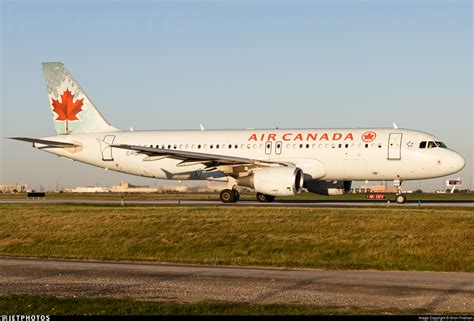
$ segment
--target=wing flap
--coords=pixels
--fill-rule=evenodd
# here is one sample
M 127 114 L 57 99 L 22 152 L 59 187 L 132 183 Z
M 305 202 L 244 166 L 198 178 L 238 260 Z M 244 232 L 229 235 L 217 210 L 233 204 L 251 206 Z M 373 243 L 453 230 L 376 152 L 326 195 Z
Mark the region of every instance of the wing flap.
M 288 166 L 288 164 L 279 162 L 253 159 L 233 156 L 195 152 L 179 150 L 158 148 L 124 144 L 118 144 L 114 145 L 110 145 L 110 147 L 136 151 L 149 156 L 147 157 L 162 156 L 175 159 L 182 160 L 181 165 L 182 166 L 187 163 L 207 163 L 212 162 L 212 166 L 225 165 L 236 165 L 249 164 L 267 166 L 274 164 L 284 166 Z

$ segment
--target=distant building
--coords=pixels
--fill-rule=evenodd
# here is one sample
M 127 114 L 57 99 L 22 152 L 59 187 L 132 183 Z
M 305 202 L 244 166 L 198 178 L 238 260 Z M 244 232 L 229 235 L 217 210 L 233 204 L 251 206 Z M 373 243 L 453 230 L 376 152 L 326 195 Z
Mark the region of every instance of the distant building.
M 351 192 L 354 193 L 395 193 L 397 190 L 394 186 L 388 187 L 384 185 L 362 185 L 359 187 L 352 188 Z
M 200 187 L 191 187 L 185 184 L 173 185 L 167 185 L 158 187 L 142 186 L 134 185 L 130 183 L 126 182 L 121 182 L 117 185 L 109 187 L 89 186 L 64 189 L 64 192 L 69 193 L 104 193 L 108 192 L 117 193 L 156 193 L 179 192 L 190 192 L 201 191 Z M 219 191 L 222 189 L 215 189 L 209 186 L 204 187 L 202 191 Z
M 63 192 L 70 193 L 101 193 L 110 192 L 110 189 L 105 187 L 89 186 L 85 186 L 87 187 L 77 187 L 63 190 L 65 191 Z
M 110 189 L 111 192 L 122 193 L 155 193 L 159 191 L 159 189 L 157 188 L 152 188 L 148 186 L 138 186 L 131 184 L 127 182 L 121 182 L 119 183 L 121 184 L 112 186 Z
M 15 184 L 11 185 L 0 185 L 0 192 L 3 193 L 12 193 L 25 192 L 25 186 L 18 184 Z

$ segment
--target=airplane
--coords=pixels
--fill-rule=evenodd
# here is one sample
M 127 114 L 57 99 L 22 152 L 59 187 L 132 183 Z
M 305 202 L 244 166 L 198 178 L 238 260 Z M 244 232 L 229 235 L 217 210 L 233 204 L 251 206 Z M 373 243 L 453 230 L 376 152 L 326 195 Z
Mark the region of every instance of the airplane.
M 203 129 L 193 130 L 141 131 L 137 130 L 123 131 L 112 126 L 102 115 L 63 64 L 59 62 L 47 62 L 42 64 L 56 135 L 41 138 L 13 137 L 8 138 L 32 143 L 33 147 L 59 156 L 109 170 L 150 178 L 176 180 L 201 180 L 227 182 L 226 188 L 221 191 L 220 198 L 223 203 L 237 202 L 240 197 L 237 187 L 242 186 L 254 189 L 258 201 L 271 202 L 278 196 L 296 195 L 305 188 L 308 192 L 329 195 L 348 193 L 353 180 L 372 181 L 392 180 L 396 189 L 396 203 L 403 203 L 407 200 L 402 189 L 402 182 L 446 176 L 460 171 L 465 165 L 465 159 L 431 134 L 415 130 L 395 128 L 345 128 L 212 130 Z

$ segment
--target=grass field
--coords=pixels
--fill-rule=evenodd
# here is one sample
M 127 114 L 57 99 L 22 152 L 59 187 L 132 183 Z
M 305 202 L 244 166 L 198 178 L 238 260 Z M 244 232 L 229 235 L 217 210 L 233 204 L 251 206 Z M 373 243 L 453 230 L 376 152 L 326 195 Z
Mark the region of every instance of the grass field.
M 441 271 L 474 271 L 474 208 L 387 208 L 383 207 L 346 209 L 302 208 L 219 207 L 157 206 L 60 205 L 40 204 L 31 205 L 13 204 L 2 204 L 0 208 L 0 255 L 36 257 L 117 260 L 129 260 L 220 265 L 295 267 L 338 269 L 422 270 Z
M 354 314 L 397 315 L 401 314 L 410 315 L 415 315 L 428 313 L 434 314 L 430 311 L 418 310 L 406 311 L 394 310 L 362 310 L 352 307 L 345 308 L 311 305 L 287 304 L 259 304 L 237 303 L 211 302 L 187 303 L 169 303 L 103 298 L 58 298 L 50 296 L 16 295 L 9 295 L 0 297 L 0 313 L 8 315 L 343 315 Z

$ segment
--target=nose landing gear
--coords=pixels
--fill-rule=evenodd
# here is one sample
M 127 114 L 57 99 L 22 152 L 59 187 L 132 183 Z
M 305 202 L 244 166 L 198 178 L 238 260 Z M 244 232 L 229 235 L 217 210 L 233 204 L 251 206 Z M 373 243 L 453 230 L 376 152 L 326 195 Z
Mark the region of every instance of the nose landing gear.
M 396 202 L 400 204 L 401 204 L 405 203 L 406 199 L 406 196 L 402 194 L 398 195 L 396 195 Z
M 394 180 L 394 187 L 398 188 L 397 189 L 396 196 L 396 201 L 398 204 L 402 204 L 406 202 L 406 197 L 407 196 L 403 195 L 402 186 L 402 180 Z

